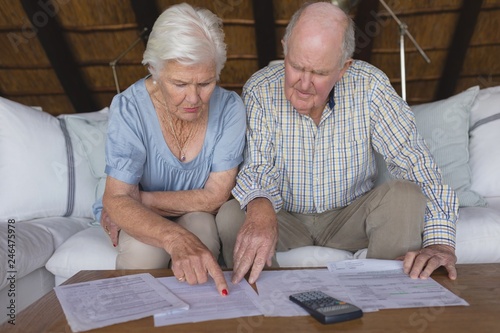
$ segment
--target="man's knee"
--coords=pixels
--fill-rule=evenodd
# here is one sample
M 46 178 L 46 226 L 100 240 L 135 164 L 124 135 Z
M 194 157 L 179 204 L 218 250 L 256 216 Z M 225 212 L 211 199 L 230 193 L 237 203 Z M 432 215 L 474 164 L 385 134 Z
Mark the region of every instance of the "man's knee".
M 405 207 L 412 206 L 420 210 L 425 210 L 427 200 L 420 187 L 420 186 L 413 182 L 405 180 L 392 180 L 388 182 L 389 189 L 386 195 L 390 198 L 387 200 L 395 205 L 404 205 Z

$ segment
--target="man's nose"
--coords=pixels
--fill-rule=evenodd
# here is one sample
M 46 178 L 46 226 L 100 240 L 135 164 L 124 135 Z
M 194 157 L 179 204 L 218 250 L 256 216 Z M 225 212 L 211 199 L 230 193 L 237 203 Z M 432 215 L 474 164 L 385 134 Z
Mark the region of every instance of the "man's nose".
M 308 71 L 303 71 L 301 75 L 299 85 L 300 83 L 300 89 L 305 91 L 309 89 L 312 83 L 312 73 Z

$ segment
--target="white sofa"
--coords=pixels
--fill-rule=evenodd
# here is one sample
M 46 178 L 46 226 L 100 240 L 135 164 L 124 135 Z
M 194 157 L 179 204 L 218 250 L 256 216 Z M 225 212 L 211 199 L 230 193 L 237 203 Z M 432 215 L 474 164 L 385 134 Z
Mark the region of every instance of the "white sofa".
M 65 115 L 54 117 L 42 111 L 0 98 L 0 304 L 4 310 L 0 315 L 1 323 L 80 270 L 114 269 L 116 253 L 107 236 L 92 218 L 91 206 L 104 189 L 104 147 L 107 118 L 107 109 L 87 114 Z M 458 191 L 461 204 L 456 249 L 459 263 L 477 263 L 500 262 L 500 108 L 500 86 L 478 91 L 476 87 L 443 101 L 413 107 L 419 128 L 423 133 L 446 179 Z M 329 261 L 365 257 L 365 250 L 355 253 L 312 246 L 276 254 L 281 266 L 320 266 Z M 383 161 L 377 159 L 381 171 L 377 182 L 383 181 L 388 177 Z M 16 309 L 5 309 L 13 303 Z

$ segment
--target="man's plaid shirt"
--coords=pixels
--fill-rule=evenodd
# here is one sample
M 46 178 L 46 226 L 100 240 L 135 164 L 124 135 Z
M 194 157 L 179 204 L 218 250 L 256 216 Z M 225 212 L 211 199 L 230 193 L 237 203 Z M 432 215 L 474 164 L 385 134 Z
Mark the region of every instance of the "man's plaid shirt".
M 374 151 L 378 152 L 384 156 L 391 174 L 397 178 L 410 180 L 420 185 L 428 200 L 423 238 L 423 246 L 435 244 L 455 245 L 455 227 L 458 214 L 458 202 L 454 192 L 448 185 L 443 185 L 440 173 L 425 143 L 417 131 L 412 111 L 393 89 L 386 75 L 370 64 L 355 60 L 342 78 L 335 86 L 318 125 L 308 116 L 300 115 L 284 96 L 284 64 L 264 68 L 252 76 L 243 89 L 243 97 L 247 110 L 247 145 L 245 151 L 245 161 L 239 173 L 233 194 L 243 208 L 256 197 L 265 197 L 271 201 L 276 211 L 283 210 L 300 213 L 318 213 L 346 206 L 372 189 L 377 174 Z

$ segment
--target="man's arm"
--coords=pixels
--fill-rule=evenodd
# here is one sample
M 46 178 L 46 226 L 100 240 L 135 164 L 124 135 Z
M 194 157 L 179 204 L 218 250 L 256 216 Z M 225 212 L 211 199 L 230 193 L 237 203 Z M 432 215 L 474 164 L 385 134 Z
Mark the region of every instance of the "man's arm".
M 417 131 L 414 115 L 408 105 L 401 100 L 389 83 L 383 82 L 377 91 L 382 93 L 375 94 L 373 103 L 376 116 L 372 119 L 374 125 L 373 144 L 377 151 L 383 155 L 392 174 L 397 178 L 409 180 L 419 185 L 427 199 L 423 237 L 423 248 L 419 251 L 411 251 L 405 257 L 404 265 L 405 271 L 413 277 L 427 278 L 434 270 L 441 266 L 445 266 L 451 279 L 457 278 L 455 266 L 456 258 L 454 249 L 455 245 L 456 221 L 458 214 L 458 203 L 455 193 L 449 186 L 444 184 L 439 170 L 426 144 Z
M 238 234 L 233 254 L 234 263 L 233 272 L 233 282 L 238 283 L 251 268 L 250 283 L 255 282 L 266 263 L 270 265 L 276 247 L 278 236 L 278 230 L 276 212 L 280 210 L 283 204 L 279 186 L 281 174 L 275 164 L 277 157 L 276 127 L 273 106 L 271 102 L 272 98 L 263 98 L 272 94 L 268 89 L 265 76 L 255 74 L 244 86 L 242 95 L 246 106 L 247 124 L 245 155 L 245 161 L 238 175 L 236 185 L 231 193 L 239 202 L 241 206 L 246 208 L 246 216 L 245 221 Z

